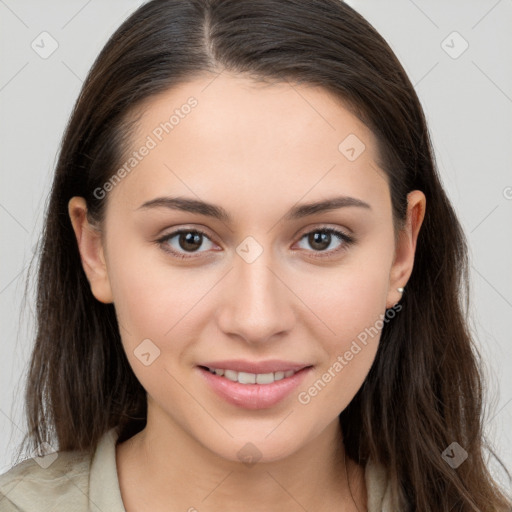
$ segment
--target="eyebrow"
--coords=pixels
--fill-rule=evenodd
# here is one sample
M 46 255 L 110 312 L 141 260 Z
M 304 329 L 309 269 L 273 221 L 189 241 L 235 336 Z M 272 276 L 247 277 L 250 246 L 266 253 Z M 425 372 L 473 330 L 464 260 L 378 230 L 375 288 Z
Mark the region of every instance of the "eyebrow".
M 165 208 L 199 214 L 213 218 L 229 224 L 232 220 L 230 215 L 223 207 L 199 200 L 190 198 L 176 197 L 158 197 L 142 204 L 138 209 Z M 297 220 L 312 215 L 316 213 L 329 211 L 345 207 L 359 207 L 371 210 L 371 206 L 367 203 L 359 199 L 346 196 L 338 196 L 323 200 L 294 206 L 284 216 L 285 221 Z

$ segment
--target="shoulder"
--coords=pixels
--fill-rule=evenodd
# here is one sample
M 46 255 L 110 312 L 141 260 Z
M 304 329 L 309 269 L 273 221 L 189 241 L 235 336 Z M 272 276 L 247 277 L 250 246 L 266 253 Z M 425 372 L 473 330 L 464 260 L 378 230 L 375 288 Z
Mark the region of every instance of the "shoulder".
M 397 511 L 397 508 L 393 505 L 392 496 L 391 483 L 387 469 L 381 464 L 370 459 L 367 463 L 365 469 L 365 480 L 367 492 L 367 508 L 368 512 L 388 512 Z
M 91 464 L 91 456 L 85 452 L 71 451 L 69 452 L 59 452 L 43 457 L 30 458 L 19 463 L 5 473 L 0 476 L 0 510 L 7 512 L 40 512 L 61 510 L 87 510 L 88 504 L 88 483 Z

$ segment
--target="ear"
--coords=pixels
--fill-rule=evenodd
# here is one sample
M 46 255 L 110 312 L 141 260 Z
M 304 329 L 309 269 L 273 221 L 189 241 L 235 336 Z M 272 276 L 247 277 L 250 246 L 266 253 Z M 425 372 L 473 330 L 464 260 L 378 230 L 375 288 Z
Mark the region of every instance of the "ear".
M 108 275 L 101 233 L 98 228 L 90 224 L 87 218 L 87 205 L 85 199 L 81 197 L 72 197 L 68 204 L 68 211 L 76 238 L 81 258 L 83 268 L 88 280 L 93 294 L 97 300 L 103 303 L 113 303 L 112 293 Z
M 395 258 L 390 273 L 389 289 L 386 304 L 386 308 L 392 308 L 401 298 L 402 294 L 396 290 L 401 287 L 405 287 L 413 269 L 417 238 L 424 219 L 426 207 L 426 199 L 424 193 L 418 190 L 409 193 L 407 197 L 408 201 L 407 217 L 405 227 L 400 231 L 397 246 L 395 250 Z

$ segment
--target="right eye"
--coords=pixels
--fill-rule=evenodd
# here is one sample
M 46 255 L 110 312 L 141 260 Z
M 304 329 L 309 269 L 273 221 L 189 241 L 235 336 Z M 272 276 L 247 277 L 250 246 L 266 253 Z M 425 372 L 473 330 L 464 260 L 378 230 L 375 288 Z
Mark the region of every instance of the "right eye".
M 187 253 L 204 252 L 206 251 L 198 251 L 202 244 L 205 238 L 212 244 L 213 244 L 207 234 L 200 230 L 196 229 L 180 229 L 164 236 L 157 240 L 163 250 L 170 253 L 180 259 L 191 258 L 197 257 L 192 255 L 187 255 Z

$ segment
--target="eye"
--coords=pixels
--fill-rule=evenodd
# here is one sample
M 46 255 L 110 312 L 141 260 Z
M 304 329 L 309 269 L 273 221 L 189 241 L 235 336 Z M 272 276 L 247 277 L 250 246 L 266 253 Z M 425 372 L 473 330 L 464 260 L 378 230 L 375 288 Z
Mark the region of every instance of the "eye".
M 345 250 L 351 245 L 355 243 L 355 239 L 339 230 L 332 228 L 319 228 L 304 234 L 299 241 L 306 239 L 306 242 L 315 250 L 312 252 L 323 253 L 312 257 L 327 257 Z M 333 241 L 336 246 L 336 242 L 338 242 L 337 247 L 333 248 L 332 249 Z M 324 250 L 330 247 L 332 248 L 329 250 Z
M 205 252 L 203 251 L 197 251 L 203 244 L 204 239 L 208 240 L 210 244 L 214 245 L 206 233 L 200 230 L 194 229 L 180 229 L 165 236 L 157 240 L 164 250 L 171 253 L 177 257 L 182 259 L 194 257 L 185 253 Z
M 180 229 L 164 236 L 157 240 L 157 243 L 167 252 L 180 259 L 195 258 L 194 253 L 208 252 L 215 245 L 206 233 L 198 229 Z M 355 243 L 355 239 L 339 230 L 332 228 L 318 228 L 302 235 L 299 242 L 305 239 L 309 245 L 313 248 L 313 252 L 322 253 L 312 257 L 327 257 L 345 250 L 352 244 Z M 199 251 L 205 239 L 209 242 L 210 248 L 207 247 L 205 251 Z M 337 247 L 326 250 L 337 241 Z

